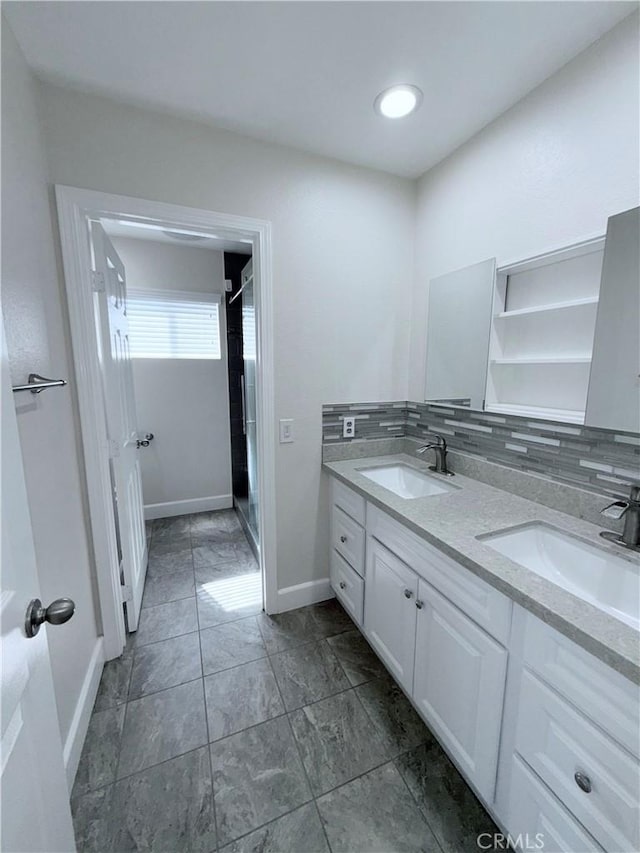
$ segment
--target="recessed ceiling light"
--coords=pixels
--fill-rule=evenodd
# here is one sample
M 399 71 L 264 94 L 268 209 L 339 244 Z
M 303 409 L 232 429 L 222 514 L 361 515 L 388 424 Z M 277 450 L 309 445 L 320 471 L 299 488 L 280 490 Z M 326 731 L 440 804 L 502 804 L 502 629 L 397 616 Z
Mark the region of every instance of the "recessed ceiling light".
M 423 95 L 422 91 L 416 86 L 408 84 L 401 84 L 390 87 L 379 94 L 374 101 L 374 108 L 377 113 L 388 118 L 402 118 L 414 112 L 420 105 Z

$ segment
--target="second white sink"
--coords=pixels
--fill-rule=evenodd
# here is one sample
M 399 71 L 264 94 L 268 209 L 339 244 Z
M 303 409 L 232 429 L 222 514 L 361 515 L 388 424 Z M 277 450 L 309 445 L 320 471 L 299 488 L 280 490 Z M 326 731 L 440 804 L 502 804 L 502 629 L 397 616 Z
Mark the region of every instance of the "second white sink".
M 441 494 L 454 490 L 455 488 L 408 465 L 397 463 L 395 464 L 357 469 L 359 473 L 401 497 L 410 499 Z
M 480 537 L 488 546 L 521 565 L 626 623 L 640 631 L 640 564 L 598 548 L 543 523 L 533 523 L 522 527 Z

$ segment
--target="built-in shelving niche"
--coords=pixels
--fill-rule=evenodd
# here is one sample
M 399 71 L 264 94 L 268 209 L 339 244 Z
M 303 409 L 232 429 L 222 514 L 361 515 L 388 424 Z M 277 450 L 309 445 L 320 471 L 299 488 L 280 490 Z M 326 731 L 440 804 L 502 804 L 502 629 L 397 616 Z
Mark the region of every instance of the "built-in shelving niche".
M 498 269 L 496 274 L 485 405 L 485 410 L 583 424 L 589 378 L 604 248 L 604 236 Z

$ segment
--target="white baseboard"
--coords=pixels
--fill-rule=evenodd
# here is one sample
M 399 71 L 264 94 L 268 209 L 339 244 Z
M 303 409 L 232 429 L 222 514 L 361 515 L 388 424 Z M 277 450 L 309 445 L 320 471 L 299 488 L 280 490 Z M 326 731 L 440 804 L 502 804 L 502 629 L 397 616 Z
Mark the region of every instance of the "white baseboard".
M 222 495 L 160 503 L 150 504 L 144 506 L 144 515 L 147 520 L 162 518 L 223 509 L 232 508 L 233 504 L 233 495 Z
M 284 588 L 278 590 L 278 608 L 277 612 L 283 612 L 316 603 L 336 597 L 331 587 L 329 577 L 317 580 L 311 581 Z
M 63 756 L 69 792 L 71 792 L 76 774 L 99 686 L 104 664 L 103 640 L 100 636 L 96 641 L 78 699 L 63 750 Z

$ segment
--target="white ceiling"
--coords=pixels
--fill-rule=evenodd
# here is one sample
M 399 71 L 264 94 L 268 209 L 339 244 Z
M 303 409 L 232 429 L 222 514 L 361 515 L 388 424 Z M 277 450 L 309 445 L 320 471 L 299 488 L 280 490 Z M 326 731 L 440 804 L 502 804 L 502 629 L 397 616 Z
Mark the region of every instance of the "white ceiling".
M 203 239 L 195 240 L 187 240 L 173 237 L 161 229 L 149 226 L 138 225 L 116 220 L 104 219 L 101 222 L 106 232 L 112 237 L 122 237 L 149 241 L 187 248 L 194 248 L 251 255 L 252 251 L 251 243 L 236 241 L 215 236 L 201 235 Z
M 637 8 L 637 2 L 337 2 L 52 2 L 2 2 L 3 10 L 31 65 L 39 74 L 60 83 L 210 123 L 263 140 L 280 143 L 413 178 L 430 168 Z M 379 91 L 400 81 L 416 84 L 425 92 L 422 107 L 414 116 L 393 122 L 374 114 L 372 103 Z

